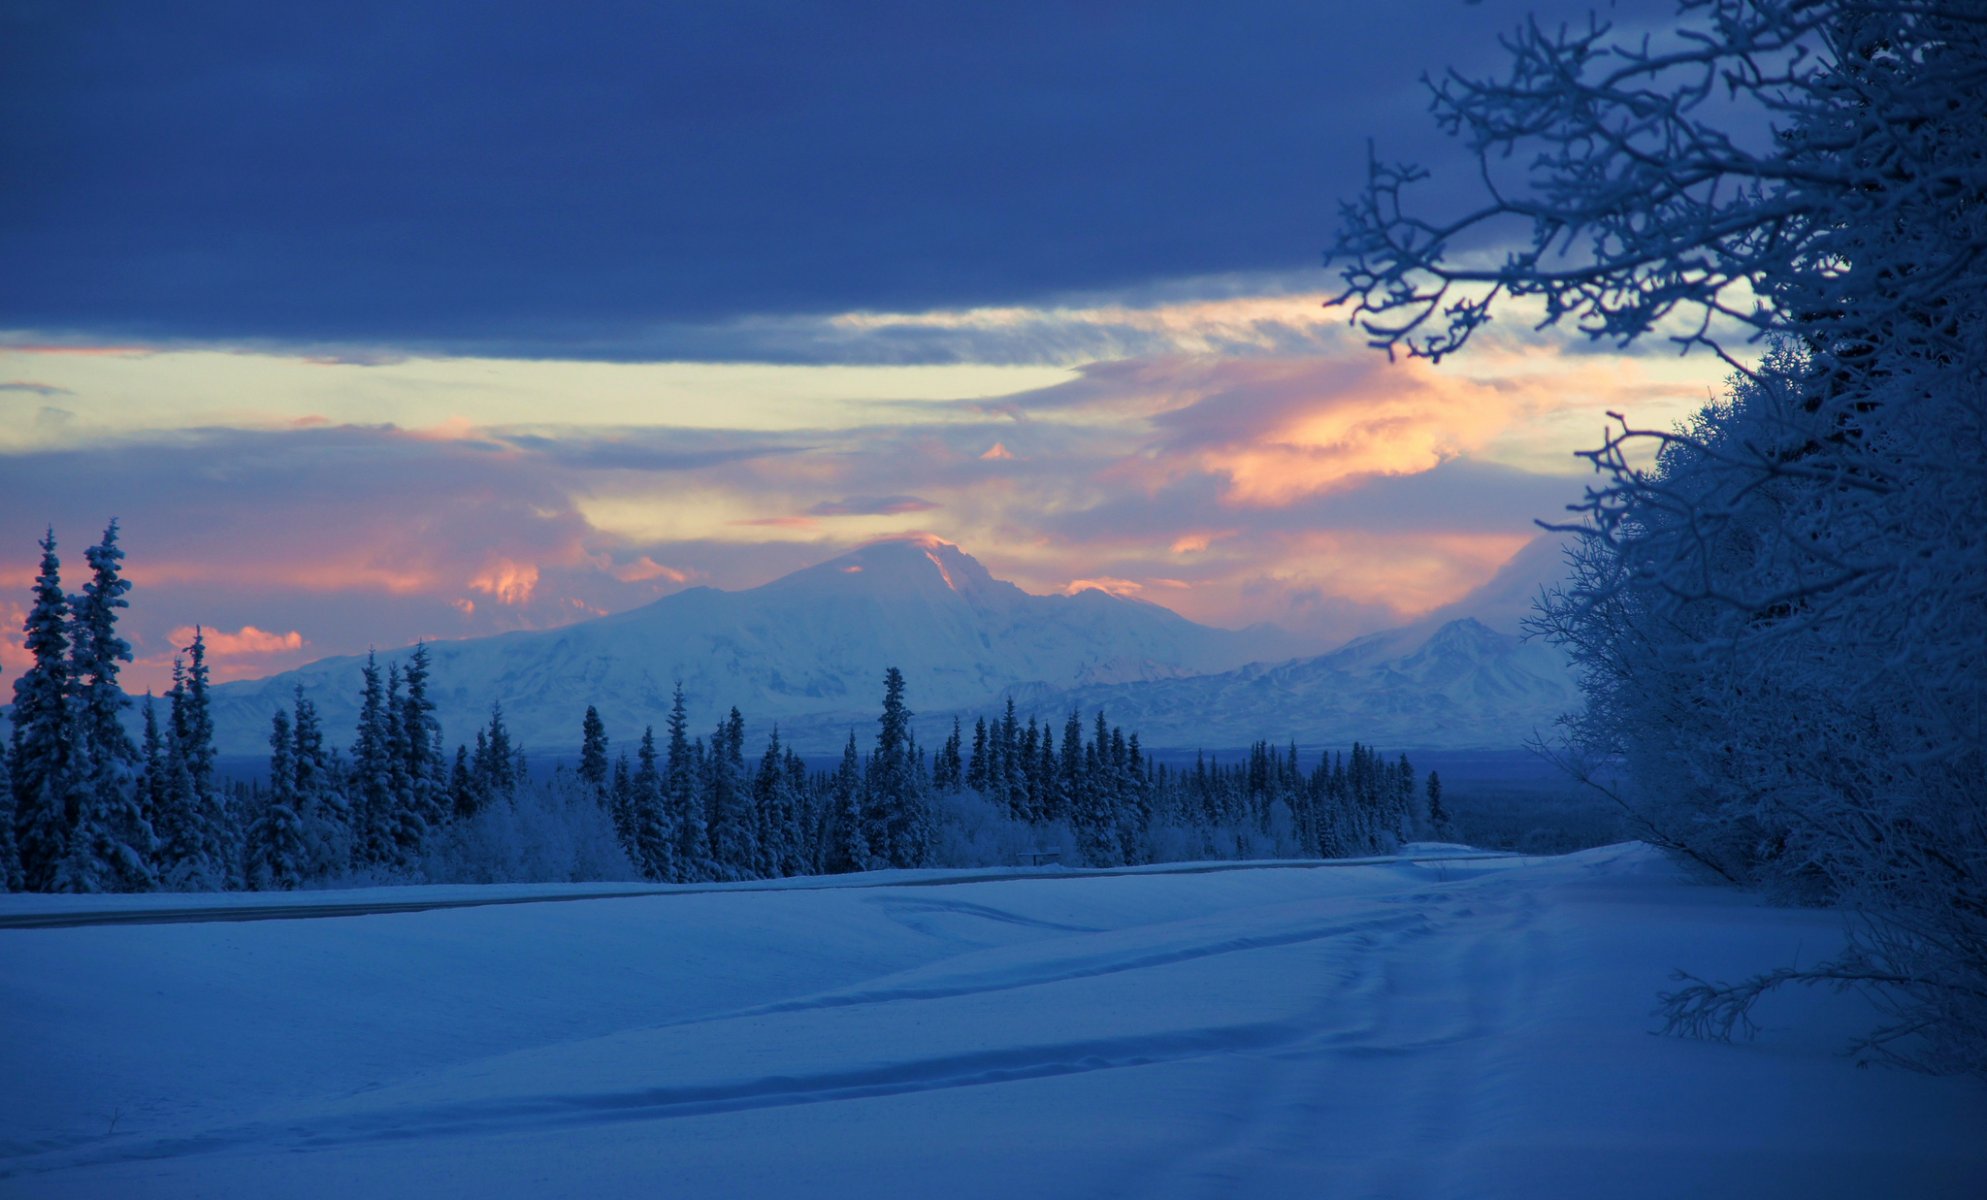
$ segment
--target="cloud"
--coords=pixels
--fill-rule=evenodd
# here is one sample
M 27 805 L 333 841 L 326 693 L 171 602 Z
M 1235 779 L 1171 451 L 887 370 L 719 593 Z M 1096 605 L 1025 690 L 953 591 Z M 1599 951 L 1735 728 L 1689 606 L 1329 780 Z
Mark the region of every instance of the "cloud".
M 469 588 L 492 595 L 499 603 L 511 606 L 518 606 L 528 603 L 537 587 L 541 575 L 536 565 L 499 558 L 468 581 Z
M 1073 595 L 1090 590 L 1100 591 L 1114 596 L 1127 597 L 1135 596 L 1144 590 L 1144 585 L 1135 581 L 1106 576 L 1095 578 L 1085 578 L 1072 580 L 1062 588 L 1062 595 Z
M 0 392 L 9 392 L 30 394 L 44 398 L 74 394 L 71 389 L 32 381 L 17 380 L 0 382 Z
M 305 346 L 343 363 L 413 352 L 540 357 L 813 359 L 846 351 L 849 331 L 816 323 L 820 314 L 998 310 L 1016 304 L 1082 307 L 1098 292 L 1150 293 L 1174 278 L 1314 270 L 1335 197 L 1361 177 L 1368 138 L 1449 178 L 1471 179 L 1426 115 L 1421 72 L 1493 59 L 1510 10 L 1435 0 L 1355 7 L 1277 0 L 1221 8 L 1167 3 L 1133 21 L 1115 7 L 1021 0 L 992 12 L 945 5 L 577 6 L 557 13 L 499 0 L 466 38 L 453 7 L 412 0 L 391 15 L 325 23 L 313 11 L 272 8 L 245 22 L 222 5 L 48 6 L 10 25 L 9 87 L 38 100 L 10 147 L 13 186 L 0 199 L 0 257 L 10 265 L 0 324 L 50 343 L 80 331 L 150 342 Z M 1016 339 L 1009 330 L 886 319 L 857 339 L 869 361 L 936 361 Z M 1141 324 L 1095 321 L 1026 331 L 1029 355 L 1155 352 Z M 1290 351 L 1275 323 L 1206 336 Z M 1541 22 L 1586 7 L 1546 0 Z
M 889 515 L 932 511 L 942 506 L 911 495 L 878 496 L 851 496 L 840 500 L 823 502 L 810 507 L 806 512 L 811 516 Z
M 202 639 L 205 653 L 215 658 L 257 657 L 299 651 L 307 644 L 300 631 L 292 630 L 280 634 L 263 630 L 251 625 L 245 625 L 235 632 L 213 629 L 197 630 L 189 625 L 175 629 L 168 635 L 174 645 L 190 646 L 198 632 Z

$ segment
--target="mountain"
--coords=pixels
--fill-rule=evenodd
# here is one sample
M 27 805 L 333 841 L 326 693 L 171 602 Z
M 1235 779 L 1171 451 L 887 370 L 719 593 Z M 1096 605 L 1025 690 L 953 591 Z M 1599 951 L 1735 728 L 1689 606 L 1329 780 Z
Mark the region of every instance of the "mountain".
M 1073 706 L 1087 714 L 1102 709 L 1113 723 L 1139 732 L 1144 745 L 1178 750 L 1235 748 L 1262 738 L 1308 746 L 1343 746 L 1356 739 L 1393 748 L 1444 749 L 1515 748 L 1581 702 L 1564 658 L 1552 647 L 1495 630 L 1472 617 L 1443 622 L 1430 633 L 1414 626 L 1361 637 L 1328 654 L 1271 665 L 1258 664 L 1205 676 L 1059 689 L 1026 686 L 1010 689 L 1020 714 L 1060 723 Z
M 1267 627 L 1236 632 L 1201 626 L 1153 604 L 1088 590 L 1073 595 L 1037 596 L 991 576 L 980 563 L 951 543 L 925 537 L 882 541 L 746 591 L 690 588 L 638 609 L 557 629 L 430 644 L 434 694 L 448 744 L 471 740 L 498 701 L 513 735 L 529 749 L 552 754 L 575 753 L 586 706 L 596 705 L 617 745 L 631 745 L 645 724 L 663 725 L 676 680 L 684 685 L 694 732 L 704 732 L 734 704 L 757 725 L 807 716 L 808 750 L 837 750 L 850 727 L 871 733 L 887 666 L 903 670 L 913 708 L 925 712 L 987 706 L 1008 688 L 1063 689 L 1180 677 L 1291 654 L 1288 636 Z M 225 684 L 213 690 L 218 749 L 231 755 L 264 753 L 272 713 L 290 704 L 297 686 L 316 703 L 335 742 L 347 741 L 356 721 L 363 658 L 341 656 L 261 680 Z M 399 650 L 378 655 L 382 666 L 409 653 Z

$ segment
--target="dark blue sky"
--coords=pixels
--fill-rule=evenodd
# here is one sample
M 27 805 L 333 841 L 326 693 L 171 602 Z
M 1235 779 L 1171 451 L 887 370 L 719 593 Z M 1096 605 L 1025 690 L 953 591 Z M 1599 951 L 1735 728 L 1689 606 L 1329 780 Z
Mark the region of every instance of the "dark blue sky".
M 1183 278 L 1230 273 L 1315 273 L 1341 197 L 1357 187 L 1369 133 L 1424 160 L 1442 153 L 1416 79 L 1423 68 L 1493 63 L 1492 37 L 1538 4 L 1411 2 L 860 4 L 195 3 L 78 4 L 11 3 L 0 18 L 0 328 L 99 339 L 332 342 L 548 356 L 807 357 L 808 350 L 700 340 L 699 330 L 738 318 L 1037 302 L 1077 294 L 1123 296 Z

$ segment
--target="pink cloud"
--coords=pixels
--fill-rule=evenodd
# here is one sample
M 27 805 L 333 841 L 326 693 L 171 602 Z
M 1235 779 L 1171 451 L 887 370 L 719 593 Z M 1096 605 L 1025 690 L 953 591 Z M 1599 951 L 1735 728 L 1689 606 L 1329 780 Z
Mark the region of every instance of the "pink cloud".
M 199 631 L 203 639 L 205 652 L 215 658 L 229 658 L 272 655 L 301 650 L 307 643 L 299 631 L 293 630 L 283 633 L 268 632 L 251 625 L 245 625 L 235 632 L 213 629 Z M 168 634 L 175 646 L 190 646 L 196 634 L 195 627 L 180 627 Z
M 540 571 L 536 565 L 499 558 L 467 582 L 469 587 L 493 596 L 500 604 L 518 606 L 529 602 L 540 578 Z

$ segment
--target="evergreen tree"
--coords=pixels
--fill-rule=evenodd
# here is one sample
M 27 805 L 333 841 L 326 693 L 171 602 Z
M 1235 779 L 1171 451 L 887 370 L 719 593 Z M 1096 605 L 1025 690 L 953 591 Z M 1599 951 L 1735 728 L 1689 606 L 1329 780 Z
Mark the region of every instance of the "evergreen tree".
M 390 865 L 401 872 L 413 869 L 420 860 L 428 829 L 424 811 L 426 804 L 426 753 L 427 729 L 410 713 L 402 692 L 403 676 L 397 663 L 389 665 L 384 714 L 387 778 L 385 823 L 386 845 Z
M 301 884 L 308 870 L 308 855 L 304 825 L 299 812 L 294 730 L 288 715 L 279 709 L 272 717 L 270 775 L 270 788 L 249 835 L 250 861 L 248 876 L 250 886 L 266 890 L 292 890 Z
M 672 832 L 666 811 L 662 775 L 658 767 L 658 755 L 652 726 L 647 726 L 639 745 L 636 767 L 630 785 L 630 824 L 633 836 L 630 858 L 646 879 L 666 882 L 676 877 Z
M 120 714 L 128 702 L 118 684 L 119 664 L 132 661 L 131 647 L 116 631 L 117 612 L 129 606 L 124 597 L 131 585 L 121 577 L 119 565 L 124 556 L 117 544 L 117 521 L 110 522 L 100 544 L 85 551 L 93 574 L 80 595 L 72 597 L 71 681 L 76 697 L 75 711 L 79 777 L 83 794 L 71 846 L 70 882 L 64 890 L 143 891 L 155 886 L 155 836 L 137 786 L 138 753 L 121 723 Z
M 450 807 L 447 802 L 447 771 L 439 722 L 435 716 L 436 705 L 428 693 L 432 672 L 429 653 L 424 642 L 417 642 L 403 675 L 405 696 L 398 711 L 403 730 L 401 742 L 413 811 L 419 815 L 425 829 L 437 828 L 446 818 Z
M 295 775 L 295 803 L 306 834 L 308 873 L 319 877 L 340 876 L 352 869 L 354 840 L 352 807 L 326 750 L 323 731 L 314 703 L 305 697 L 301 684 L 294 691 L 291 765 Z
M 11 746 L 16 846 L 26 890 L 47 891 L 54 887 L 78 815 L 69 807 L 76 799 L 75 775 L 80 767 L 70 701 L 68 600 L 61 587 L 55 539 L 51 528 L 39 544 L 43 553 L 33 589 L 34 603 L 23 626 L 30 665 L 14 682 Z
M 198 687 L 183 658 L 174 656 L 172 685 L 167 694 L 168 712 L 156 827 L 159 840 L 160 877 L 162 884 L 175 890 L 212 890 L 225 885 L 227 856 L 226 837 L 219 801 L 203 783 L 212 777 L 211 721 L 205 710 L 204 638 L 197 628 L 195 641 L 185 652 L 200 648 L 203 662 Z
M 603 722 L 594 706 L 589 705 L 583 719 L 579 777 L 600 796 L 605 796 L 608 783 L 608 741 Z M 652 743 L 652 726 L 648 732 L 648 740 Z
M 787 843 L 792 803 L 788 790 L 784 758 L 777 728 L 774 728 L 753 778 L 751 790 L 755 823 L 757 858 L 755 862 L 756 873 L 765 878 L 777 878 L 789 873 L 790 850 Z
M 635 828 L 635 795 L 631 768 L 626 753 L 622 752 L 616 759 L 610 788 L 612 817 L 618 843 L 631 864 L 639 866 Z
M 836 855 L 829 869 L 836 872 L 870 870 L 879 863 L 879 853 L 870 840 L 871 825 L 865 775 L 854 732 L 851 732 L 833 784 L 833 802 L 834 824 L 839 833 L 835 846 Z
M 6 744 L 0 741 L 0 891 L 20 891 L 23 885 L 14 829 L 14 799 Z
M 985 795 L 990 789 L 988 727 L 984 716 L 977 718 L 965 783 L 972 789 Z
M 713 878 L 709 845 L 709 837 L 696 760 L 687 737 L 687 708 L 680 680 L 675 686 L 668 723 L 668 741 L 665 764 L 665 796 L 668 819 L 666 826 L 675 836 L 674 878 L 678 881 L 697 881 Z
M 911 711 L 906 707 L 903 675 L 893 666 L 886 671 L 884 707 L 879 719 L 879 733 L 868 781 L 872 846 L 890 867 L 916 867 L 924 864 L 933 838 L 928 802 L 918 781 L 910 730 Z
M 1426 793 L 1428 804 L 1428 823 L 1438 837 L 1446 838 L 1450 831 L 1451 819 L 1450 815 L 1442 803 L 1442 786 L 1437 772 L 1431 769 L 1426 780 Z
M 712 738 L 708 791 L 712 853 L 721 879 L 752 878 L 757 851 L 749 785 L 744 777 L 742 716 L 735 706 L 715 731 Z
M 351 753 L 351 777 L 355 790 L 353 797 L 356 865 L 371 867 L 389 866 L 394 860 L 391 815 L 394 804 L 390 760 L 391 756 L 386 693 L 375 655 L 370 650 L 362 672 L 363 683 L 360 712 Z

